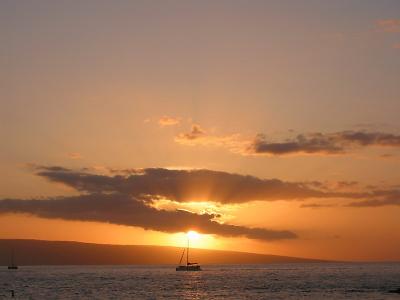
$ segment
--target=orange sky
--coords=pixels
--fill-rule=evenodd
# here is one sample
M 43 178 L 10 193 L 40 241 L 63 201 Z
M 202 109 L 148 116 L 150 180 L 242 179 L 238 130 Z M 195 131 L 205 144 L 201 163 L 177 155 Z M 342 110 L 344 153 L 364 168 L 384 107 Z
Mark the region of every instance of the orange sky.
M 0 3 L 0 35 L 4 37 L 0 51 L 2 96 L 0 100 L 0 165 L 0 238 L 26 238 L 82 241 L 104 243 L 182 245 L 191 220 L 204 226 L 196 229 L 204 233 L 193 246 L 316 258 L 352 260 L 400 260 L 400 171 L 400 89 L 398 83 L 400 76 L 400 14 L 398 1 L 317 3 L 310 1 L 217 1 L 168 1 L 156 4 L 145 1 L 118 3 L 91 1 L 83 3 L 43 1 L 34 3 Z M 53 170 L 55 165 L 69 170 Z M 95 176 L 103 176 L 100 184 Z

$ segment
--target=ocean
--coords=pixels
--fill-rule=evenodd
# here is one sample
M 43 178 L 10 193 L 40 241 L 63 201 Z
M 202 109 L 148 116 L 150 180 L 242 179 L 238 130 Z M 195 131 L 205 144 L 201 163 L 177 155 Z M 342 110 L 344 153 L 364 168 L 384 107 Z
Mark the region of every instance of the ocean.
M 16 270 L 9 270 L 5 267 L 1 267 L 0 274 L 0 298 L 11 298 L 11 290 L 14 290 L 15 299 L 239 299 L 400 299 L 400 294 L 389 292 L 400 288 L 400 263 L 297 263 L 293 264 L 233 265 L 222 265 L 202 266 L 203 272 L 175 272 L 175 266 L 23 266 Z

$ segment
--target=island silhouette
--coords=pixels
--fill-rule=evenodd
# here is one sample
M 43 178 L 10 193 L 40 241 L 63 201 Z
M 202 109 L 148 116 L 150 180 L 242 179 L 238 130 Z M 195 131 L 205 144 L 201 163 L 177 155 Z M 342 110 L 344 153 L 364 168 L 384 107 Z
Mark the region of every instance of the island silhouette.
M 169 264 L 174 265 L 178 262 L 182 251 L 182 247 L 145 245 L 120 245 L 100 244 L 66 241 L 24 240 L 26 239 L 0 239 L 0 264 L 5 266 L 9 264 L 10 251 L 13 249 L 16 261 L 19 266 L 30 265 L 142 265 L 152 265 Z M 323 260 L 283 256 L 251 253 L 230 251 L 203 249 L 194 248 L 190 250 L 192 257 L 203 264 L 250 264 L 273 263 L 294 263 L 327 262 Z

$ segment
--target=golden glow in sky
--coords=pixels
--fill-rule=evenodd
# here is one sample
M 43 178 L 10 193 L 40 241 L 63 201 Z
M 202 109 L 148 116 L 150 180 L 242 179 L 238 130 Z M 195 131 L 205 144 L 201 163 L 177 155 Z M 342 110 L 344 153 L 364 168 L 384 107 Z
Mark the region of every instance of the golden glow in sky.
M 400 87 L 398 83 L 400 76 L 400 16 L 392 15 L 400 10 L 400 1 L 385 1 L 365 5 L 362 1 L 281 1 L 161 1 L 155 6 L 147 1 L 105 2 L 95 8 L 86 3 L 43 0 L 43 4 L 0 1 L 0 36 L 4 37 L 0 51 L 2 94 L 0 101 L 0 238 L 26 238 L 124 244 L 151 244 L 185 246 L 189 237 L 191 247 L 223 249 L 339 260 L 400 260 Z
M 218 243 L 216 238 L 211 235 L 198 233 L 199 232 L 191 230 L 187 232 L 178 233 L 169 235 L 167 244 L 178 247 L 186 247 L 188 240 L 191 248 L 201 248 L 218 249 L 220 243 Z

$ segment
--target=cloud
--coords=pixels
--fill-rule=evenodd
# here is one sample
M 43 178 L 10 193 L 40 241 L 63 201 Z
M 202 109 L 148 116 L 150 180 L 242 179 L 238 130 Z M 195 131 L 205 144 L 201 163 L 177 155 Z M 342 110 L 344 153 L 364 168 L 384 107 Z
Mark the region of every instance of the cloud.
M 181 145 L 194 146 L 211 146 L 224 148 L 233 153 L 244 155 L 268 155 L 273 156 L 296 155 L 343 155 L 360 148 L 375 146 L 391 147 L 400 148 L 400 135 L 382 132 L 373 132 L 361 130 L 351 130 L 329 133 L 305 133 L 282 140 L 275 140 L 263 134 L 258 134 L 253 138 L 245 138 L 238 133 L 229 135 L 217 135 L 209 133 L 199 125 L 194 124 L 189 132 L 182 133 L 175 137 L 175 141 Z
M 225 148 L 234 153 L 245 154 L 246 148 L 250 145 L 250 141 L 242 138 L 240 134 L 222 135 L 215 135 L 209 133 L 198 124 L 193 124 L 191 130 L 188 132 L 179 134 L 175 138 L 175 142 L 176 142 L 182 145 L 191 146 L 209 146 L 220 147 Z
M 79 160 L 77 159 L 82 159 L 83 157 L 80 153 L 74 152 L 70 152 L 72 153 L 67 153 L 67 155 L 70 159 Z
M 340 132 L 323 134 L 323 133 L 300 134 L 293 138 L 277 142 L 268 140 L 265 135 L 258 135 L 253 142 L 249 150 L 251 152 L 255 154 L 280 155 L 299 154 L 310 154 L 333 155 L 344 154 L 356 148 L 372 146 L 400 147 L 400 135 L 397 135 L 389 133 L 377 132 L 355 131 L 350 130 Z
M 385 154 L 381 154 L 380 157 L 380 158 L 385 159 L 390 159 L 395 157 L 395 155 L 391 153 L 383 153 Z
M 340 180 L 342 181 L 337 181 L 336 183 L 336 187 L 339 189 L 353 188 L 358 186 L 359 184 L 359 182 L 355 181 L 348 181 Z
M 179 142 L 179 140 L 185 141 L 186 140 L 191 141 L 198 140 L 202 138 L 206 137 L 206 133 L 204 129 L 199 126 L 201 125 L 193 124 L 191 128 L 191 131 L 187 133 L 183 133 L 177 136 Z
M 47 166 L 43 167 L 37 166 L 37 174 L 51 181 L 64 184 L 84 193 L 117 193 L 139 198 L 151 205 L 161 200 L 168 200 L 182 203 L 193 202 L 213 202 L 225 205 L 247 203 L 253 201 L 301 201 L 311 199 L 338 199 L 357 200 L 353 206 L 360 206 L 363 201 L 377 200 L 382 201 L 382 205 L 388 205 L 400 199 L 400 189 L 393 187 L 363 186 L 359 183 L 354 181 L 346 181 L 324 182 L 317 181 L 305 182 L 288 182 L 277 179 L 262 179 L 252 176 L 203 169 L 183 170 L 158 168 L 110 170 L 110 175 L 91 173 L 85 169 L 76 171 L 57 166 Z M 327 206 L 332 204 L 322 203 L 318 206 Z M 302 207 L 312 207 L 306 204 Z
M 400 197 L 396 198 L 392 198 L 380 199 L 372 199 L 361 201 L 356 202 L 352 202 L 345 206 L 352 207 L 373 207 L 390 206 L 394 205 L 396 206 L 400 206 Z
M 336 145 L 331 141 L 327 139 L 321 134 L 314 134 L 307 136 L 303 135 L 299 135 L 295 138 L 290 140 L 291 139 L 281 142 L 274 142 L 268 141 L 265 135 L 259 134 L 255 139 L 250 149 L 249 148 L 250 152 L 257 154 L 284 155 L 289 154 L 300 153 L 317 154 L 315 153 L 328 154 L 337 154 L 345 152 L 342 148 Z
M 72 169 L 67 168 L 60 166 L 48 166 L 33 164 L 29 164 L 27 165 L 30 170 L 37 171 L 41 171 L 58 172 L 72 172 Z
M 390 134 L 392 133 L 376 132 L 354 131 L 341 131 L 343 132 L 334 133 L 333 135 L 336 140 L 340 143 L 341 142 L 349 145 L 368 146 L 372 145 L 383 146 L 400 147 L 400 135 Z
M 102 222 L 130 226 L 136 226 L 146 229 L 169 233 L 183 232 L 189 229 L 194 229 L 200 232 L 228 237 L 234 237 L 243 236 L 252 239 L 264 240 L 264 241 L 284 239 L 292 239 L 297 237 L 295 233 L 288 231 L 270 230 L 262 228 L 253 228 L 219 223 L 213 220 L 218 216 L 211 214 L 197 214 L 181 210 L 170 211 L 164 210 L 159 210 L 149 206 L 142 199 L 123 194 L 116 193 L 110 194 L 94 194 L 69 197 L 52 198 L 44 200 L 36 200 L 6 199 L 0 200 L 0 213 L 22 213 L 32 215 L 43 218 L 82 221 L 89 221 Z
M 151 199 L 162 198 L 179 202 L 202 201 L 209 201 L 225 204 L 242 203 L 254 201 L 296 200 L 310 198 L 340 197 L 348 194 L 331 191 L 327 192 L 312 188 L 306 183 L 287 182 L 276 179 L 262 179 L 255 177 L 210 170 L 174 170 L 159 168 L 136 169 L 124 170 L 121 174 L 113 175 L 96 174 L 82 171 L 72 171 L 58 168 L 54 170 L 47 168 L 38 170 L 37 175 L 44 177 L 53 182 L 62 183 L 82 192 L 91 193 L 110 193 L 114 192 L 137 196 L 149 195 Z
M 400 31 L 400 19 L 382 19 L 384 20 L 379 20 L 376 22 L 377 30 L 377 31 L 391 33 L 399 33 Z
M 167 116 L 162 116 L 158 121 L 158 123 L 161 127 L 170 126 L 178 125 L 180 122 L 180 118 Z
M 396 188 L 392 188 L 394 189 L 385 190 L 381 190 L 377 189 L 372 191 L 367 199 L 360 201 L 355 201 L 350 203 L 344 206 L 353 207 L 372 207 L 391 206 L 395 205 L 396 206 L 400 206 L 400 189 Z
M 310 208 L 314 209 L 323 208 L 334 207 L 337 205 L 331 204 L 327 204 L 311 203 L 306 203 L 308 204 L 303 204 L 299 207 L 304 208 Z
M 254 228 L 224 223 L 225 216 L 211 211 L 197 213 L 172 207 L 165 209 L 157 205 L 158 201 L 166 200 L 181 203 L 207 201 L 213 201 L 223 205 L 243 203 L 253 201 L 302 200 L 313 199 L 342 198 L 354 200 L 346 206 L 357 207 L 395 205 L 400 205 L 400 190 L 394 188 L 389 190 L 375 189 L 362 192 L 339 192 L 335 187 L 346 189 L 359 185 L 355 182 L 339 182 L 334 185 L 316 182 L 287 182 L 276 179 L 261 179 L 256 177 L 211 170 L 174 170 L 159 168 L 109 170 L 107 174 L 99 174 L 97 170 L 85 168 L 74 170 L 58 166 L 44 166 L 30 165 L 36 174 L 53 182 L 62 183 L 79 191 L 82 195 L 66 197 L 56 197 L 45 199 L 0 199 L 0 214 L 13 213 L 27 214 L 43 218 L 100 222 L 139 227 L 146 229 L 169 233 L 183 232 L 192 229 L 207 234 L 214 234 L 227 237 L 244 237 L 266 241 L 298 238 L 295 232 L 284 230 L 272 230 L 264 228 Z M 317 204 L 313 203 L 301 206 L 311 208 L 336 206 L 328 203 Z
M 349 196 L 343 198 L 353 199 L 353 201 L 339 206 L 344 207 L 353 207 L 357 208 L 370 207 L 397 206 L 400 206 L 400 190 L 398 186 L 392 187 L 388 189 L 380 189 L 375 186 L 366 186 L 364 192 L 357 192 L 349 193 Z M 334 204 L 330 203 L 305 203 L 300 206 L 302 208 L 316 208 L 335 207 L 339 207 L 338 203 Z M 355 183 L 355 186 L 358 186 L 358 183 Z M 370 191 L 366 190 L 373 189 Z

